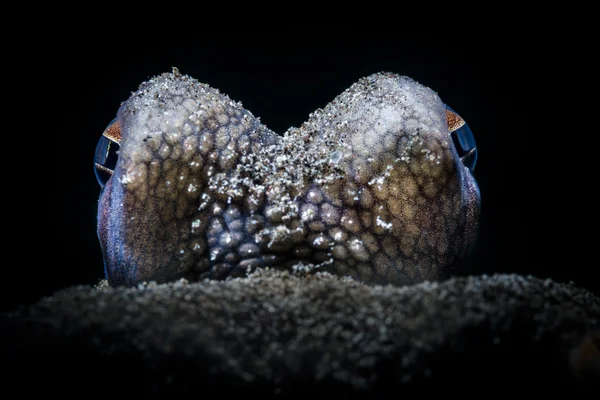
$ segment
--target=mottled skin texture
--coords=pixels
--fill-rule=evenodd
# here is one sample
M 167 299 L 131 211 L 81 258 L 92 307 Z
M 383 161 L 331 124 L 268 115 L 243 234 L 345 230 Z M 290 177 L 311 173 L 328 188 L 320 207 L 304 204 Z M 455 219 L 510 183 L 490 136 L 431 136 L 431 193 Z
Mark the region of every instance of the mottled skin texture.
M 433 91 L 406 77 L 380 73 L 359 80 L 323 109 L 314 112 L 306 123 L 279 136 L 267 128 L 247 110 L 218 91 L 176 71 L 149 79 L 120 108 L 116 118 L 122 135 L 118 163 L 99 198 L 98 233 L 103 252 L 107 277 L 111 285 L 132 285 L 149 280 L 163 282 L 182 277 L 192 280 L 207 278 L 219 279 L 245 274 L 248 269 L 269 266 L 279 268 L 314 268 L 372 283 L 406 284 L 444 277 L 466 255 L 476 237 L 480 195 L 471 172 L 462 164 L 450 137 L 443 102 Z

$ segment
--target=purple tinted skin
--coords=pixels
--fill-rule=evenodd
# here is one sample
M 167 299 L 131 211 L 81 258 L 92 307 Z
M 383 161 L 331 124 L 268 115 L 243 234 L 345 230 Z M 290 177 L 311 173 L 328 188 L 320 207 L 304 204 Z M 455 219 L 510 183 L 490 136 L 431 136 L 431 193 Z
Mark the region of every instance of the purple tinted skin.
M 240 105 L 218 91 L 174 70 L 144 82 L 120 108 L 111 130 L 119 132 L 119 157 L 100 194 L 98 213 L 98 234 L 104 258 L 106 274 L 110 286 L 135 285 L 144 281 L 164 282 L 179 279 L 223 279 L 242 275 L 256 268 L 326 271 L 370 283 L 402 285 L 445 278 L 468 253 L 476 238 L 480 208 L 479 190 L 472 173 L 455 149 L 446 118 L 446 107 L 435 92 L 406 77 L 385 73 L 375 74 L 361 79 L 322 109 L 315 111 L 300 128 L 291 128 L 283 135 L 276 135 Z

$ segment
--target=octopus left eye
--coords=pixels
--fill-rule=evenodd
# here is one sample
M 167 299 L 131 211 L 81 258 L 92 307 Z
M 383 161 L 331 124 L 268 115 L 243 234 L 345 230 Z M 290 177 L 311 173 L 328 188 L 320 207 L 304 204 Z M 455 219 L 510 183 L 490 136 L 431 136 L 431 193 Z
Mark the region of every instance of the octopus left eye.
M 451 133 L 452 139 L 455 147 L 461 160 L 466 167 L 473 171 L 477 160 L 477 149 L 474 137 L 471 130 L 463 118 L 448 106 L 446 104 L 446 114 L 448 126 Z
M 100 138 L 96 147 L 94 160 L 95 166 L 95 173 L 97 180 L 101 187 L 103 187 L 112 175 L 117 163 L 119 146 L 121 138 L 121 132 L 120 125 L 116 118 L 107 126 L 107 127 Z

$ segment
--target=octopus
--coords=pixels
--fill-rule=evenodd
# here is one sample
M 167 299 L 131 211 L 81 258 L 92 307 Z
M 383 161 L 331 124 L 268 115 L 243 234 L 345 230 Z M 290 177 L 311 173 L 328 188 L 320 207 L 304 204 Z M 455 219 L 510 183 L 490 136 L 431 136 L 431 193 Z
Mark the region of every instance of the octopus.
M 109 286 L 133 286 L 146 281 L 167 282 L 183 278 L 192 281 L 242 276 L 259 268 L 283 269 L 309 273 L 321 271 L 374 284 L 408 285 L 427 280 L 442 280 L 455 271 L 471 250 L 477 238 L 480 210 L 480 193 L 473 173 L 478 153 L 471 130 L 462 117 L 444 103 L 433 90 L 404 75 L 382 72 L 361 78 L 322 109 L 316 109 L 300 127 L 290 127 L 283 135 L 273 132 L 239 102 L 176 69 L 145 81 L 119 108 L 116 118 L 105 128 L 96 147 L 94 169 L 101 188 L 98 202 L 97 231 Z

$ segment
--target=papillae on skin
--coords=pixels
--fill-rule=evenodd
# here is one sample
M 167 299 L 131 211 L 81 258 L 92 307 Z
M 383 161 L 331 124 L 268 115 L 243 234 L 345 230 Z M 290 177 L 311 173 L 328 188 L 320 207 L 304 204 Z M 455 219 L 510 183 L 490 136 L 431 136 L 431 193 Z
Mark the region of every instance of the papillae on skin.
M 238 102 L 175 69 L 144 82 L 119 109 L 113 129 L 120 129 L 121 140 L 118 163 L 99 197 L 98 230 L 109 285 L 133 285 L 145 281 L 165 282 L 181 278 L 192 280 L 244 275 L 247 271 L 264 267 L 324 271 L 370 283 L 401 285 L 446 278 L 469 252 L 476 238 L 480 208 L 479 190 L 470 170 L 463 165 L 450 137 L 444 103 L 432 90 L 407 77 L 381 72 L 359 80 L 325 107 L 314 112 L 304 124 L 279 135 L 270 130 Z

